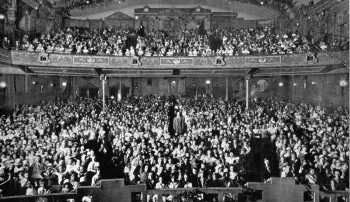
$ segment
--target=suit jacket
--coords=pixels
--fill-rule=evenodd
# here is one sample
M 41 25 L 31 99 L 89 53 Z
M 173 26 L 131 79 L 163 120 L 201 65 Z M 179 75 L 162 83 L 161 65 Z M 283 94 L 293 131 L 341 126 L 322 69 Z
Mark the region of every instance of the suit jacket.
M 173 127 L 174 131 L 178 134 L 183 134 L 185 131 L 185 120 L 181 115 L 180 117 L 176 117 L 173 122 Z

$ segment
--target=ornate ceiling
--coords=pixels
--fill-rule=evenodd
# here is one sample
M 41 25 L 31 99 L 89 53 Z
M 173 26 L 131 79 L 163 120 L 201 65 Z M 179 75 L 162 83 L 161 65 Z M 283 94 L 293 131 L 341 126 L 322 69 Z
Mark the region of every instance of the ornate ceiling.
M 83 9 L 78 8 L 71 10 L 70 14 L 72 18 L 77 19 L 102 19 L 118 11 L 122 12 L 134 18 L 134 9 L 143 7 L 147 5 L 152 8 L 193 8 L 199 6 L 199 5 L 204 8 L 210 9 L 214 12 L 233 12 L 237 13 L 239 18 L 243 18 L 247 20 L 263 20 L 272 19 L 278 16 L 280 14 L 277 10 L 256 4 L 246 3 L 238 1 L 216 0 L 215 1 L 211 0 L 128 0 L 124 2 L 118 1 L 113 1 L 107 5 L 103 5 L 95 7 L 91 7 Z

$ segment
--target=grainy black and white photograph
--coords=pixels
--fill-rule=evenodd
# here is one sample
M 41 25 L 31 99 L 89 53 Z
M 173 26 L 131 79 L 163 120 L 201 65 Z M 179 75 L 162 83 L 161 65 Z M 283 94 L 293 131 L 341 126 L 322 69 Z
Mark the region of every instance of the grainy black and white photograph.
M 350 202 L 349 173 L 350 139 L 349 132 L 349 0 L 0 0 L 0 202 Z

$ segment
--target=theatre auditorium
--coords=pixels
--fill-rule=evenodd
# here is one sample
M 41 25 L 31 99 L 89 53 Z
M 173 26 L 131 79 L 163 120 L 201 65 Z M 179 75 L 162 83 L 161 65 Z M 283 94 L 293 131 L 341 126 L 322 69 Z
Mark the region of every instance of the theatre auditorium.
M 350 202 L 349 175 L 349 0 L 0 0 L 0 202 Z

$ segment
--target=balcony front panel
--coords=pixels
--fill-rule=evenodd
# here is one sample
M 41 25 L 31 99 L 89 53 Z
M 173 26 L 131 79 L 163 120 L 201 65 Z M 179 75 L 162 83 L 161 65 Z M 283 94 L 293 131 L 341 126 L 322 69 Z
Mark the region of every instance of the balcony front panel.
M 145 68 L 160 69 L 174 68 L 187 69 L 220 68 L 252 68 L 291 67 L 300 66 L 304 67 L 311 66 L 319 66 L 339 64 L 343 64 L 346 53 L 342 52 L 319 53 L 316 60 L 307 60 L 307 54 L 282 55 L 260 56 L 250 56 L 224 57 L 221 59 L 218 57 L 141 57 L 139 64 L 136 57 L 101 56 L 63 54 L 49 53 L 35 53 L 23 51 L 10 51 L 11 56 L 10 60 L 6 54 L 0 51 L 0 60 L 7 62 L 11 61 L 12 65 L 32 66 L 61 67 L 66 67 L 107 68 L 136 68 L 141 69 Z

